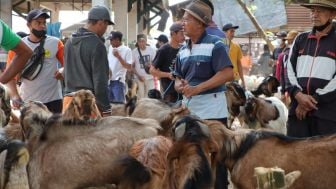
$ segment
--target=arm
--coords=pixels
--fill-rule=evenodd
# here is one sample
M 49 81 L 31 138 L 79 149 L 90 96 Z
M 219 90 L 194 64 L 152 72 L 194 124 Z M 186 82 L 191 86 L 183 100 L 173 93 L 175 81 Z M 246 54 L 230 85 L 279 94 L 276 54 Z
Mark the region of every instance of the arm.
M 243 87 L 245 88 L 245 82 L 244 78 L 243 69 L 241 61 L 242 57 L 242 53 L 241 49 L 239 45 L 237 45 L 238 49 L 237 65 L 239 75 L 241 79 Z
M 182 92 L 187 98 L 198 94 L 202 92 L 219 86 L 224 84 L 229 81 L 231 81 L 234 77 L 233 71 L 232 67 L 225 67 L 225 68 L 219 71 L 212 77 L 210 79 L 195 86 L 191 86 L 187 84 L 185 84 L 185 86 L 182 91 Z
M 13 105 L 15 108 L 19 108 L 22 104 L 23 102 L 19 94 L 17 89 L 16 80 L 12 79 L 14 80 L 10 80 L 6 85 L 7 89 L 8 87 L 9 93 L 9 94 L 11 98 Z
M 64 78 L 63 74 L 64 58 L 64 46 L 62 42 L 62 41 L 59 40 L 57 45 L 58 47 L 58 51 L 56 55 L 56 56 L 58 60 L 62 66 L 62 68 L 60 68 L 60 69 L 56 71 L 54 75 L 56 79 L 61 80 L 65 79 Z
M 150 74 L 156 77 L 161 78 L 168 78 L 172 80 L 174 80 L 174 79 L 171 73 L 169 72 L 163 72 L 153 66 L 151 66 L 150 70 Z
M 20 40 L 20 41 L 12 51 L 14 51 L 16 55 L 13 59 L 10 65 L 6 69 L 3 74 L 0 75 L 0 82 L 2 83 L 6 83 L 8 82 L 15 77 L 15 75 L 19 73 L 24 67 L 26 63 L 29 59 L 31 56 L 33 52 L 32 51 L 24 42 Z
M 91 67 L 92 71 L 92 80 L 94 91 L 93 91 L 96 98 L 97 104 L 99 108 L 102 112 L 107 114 L 111 112 L 111 106 L 108 97 L 108 87 L 109 71 L 108 73 L 109 68 L 108 63 L 106 49 L 104 45 L 100 43 L 99 42 L 95 49 L 92 53 Z
M 127 63 L 126 60 L 123 59 L 120 55 L 119 51 L 117 49 L 113 49 L 112 52 L 114 56 L 118 59 L 121 64 L 125 69 L 130 70 L 132 69 L 132 64 Z M 126 59 L 128 56 L 131 56 L 127 51 L 126 55 Z

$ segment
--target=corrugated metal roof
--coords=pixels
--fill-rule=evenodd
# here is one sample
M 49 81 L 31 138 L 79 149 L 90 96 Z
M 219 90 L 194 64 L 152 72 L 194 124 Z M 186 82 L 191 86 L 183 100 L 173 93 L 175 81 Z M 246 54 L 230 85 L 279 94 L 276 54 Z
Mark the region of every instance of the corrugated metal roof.
M 310 10 L 304 7 L 300 6 L 300 4 L 288 4 L 290 5 L 286 5 L 287 19 L 287 25 L 281 27 L 282 30 L 289 30 L 306 31 L 311 29 L 312 27 L 311 21 L 310 18 Z

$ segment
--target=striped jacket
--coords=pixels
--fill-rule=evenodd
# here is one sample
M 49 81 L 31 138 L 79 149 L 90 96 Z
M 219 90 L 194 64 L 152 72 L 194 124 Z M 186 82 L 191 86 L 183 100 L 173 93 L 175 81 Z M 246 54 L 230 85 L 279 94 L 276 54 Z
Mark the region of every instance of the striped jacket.
M 316 116 L 325 119 L 336 121 L 336 29 L 332 28 L 328 33 L 319 37 L 316 35 L 314 31 L 302 33 L 297 37 L 291 50 L 289 56 L 290 57 L 287 68 L 289 89 L 292 99 L 290 114 L 295 114 L 295 110 L 297 103 L 294 97 L 296 93 L 300 91 L 306 94 L 312 95 L 318 102 L 318 109 L 311 113 Z

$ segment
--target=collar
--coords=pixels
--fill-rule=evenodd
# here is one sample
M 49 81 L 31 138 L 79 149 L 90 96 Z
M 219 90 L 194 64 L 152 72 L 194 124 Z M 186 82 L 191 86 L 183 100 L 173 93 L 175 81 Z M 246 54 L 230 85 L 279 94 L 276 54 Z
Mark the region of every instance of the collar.
M 321 32 L 314 30 L 313 30 L 308 34 L 308 38 L 311 39 L 316 39 L 321 38 L 325 36 L 327 36 L 333 32 L 335 32 L 335 29 L 331 23 L 329 26 L 322 31 Z
M 204 31 L 198 39 L 195 44 L 200 44 L 203 40 L 208 34 L 207 33 L 205 29 Z M 191 48 L 191 45 L 192 43 L 190 38 L 187 42 L 188 48 L 192 49 Z

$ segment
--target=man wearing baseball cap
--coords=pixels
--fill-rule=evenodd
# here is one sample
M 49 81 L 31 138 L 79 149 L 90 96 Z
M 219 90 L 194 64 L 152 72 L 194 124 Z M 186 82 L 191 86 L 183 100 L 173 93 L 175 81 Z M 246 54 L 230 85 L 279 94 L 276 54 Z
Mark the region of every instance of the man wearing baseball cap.
M 28 14 L 26 18 L 28 27 L 30 31 L 29 35 L 21 39 L 34 51 L 34 53 L 30 61 L 28 61 L 26 65 L 36 64 L 40 65 L 40 69 L 36 69 L 33 74 L 26 74 L 21 73 L 20 81 L 21 81 L 20 90 L 20 95 L 17 90 L 16 81 L 11 81 L 8 85 L 12 92 L 11 95 L 12 102 L 19 102 L 14 104 L 19 106 L 23 100 L 24 102 L 31 101 L 39 101 L 45 104 L 50 111 L 54 113 L 61 113 L 62 109 L 62 99 L 63 99 L 61 82 L 59 80 L 63 80 L 63 77 L 59 70 L 59 64 L 62 68 L 64 62 L 63 55 L 63 50 L 64 46 L 61 40 L 55 37 L 46 35 L 47 31 L 47 19 L 51 17 L 43 9 L 33 9 Z M 14 55 L 10 55 L 7 62 L 10 63 Z
M 225 87 L 225 83 L 233 79 L 233 68 L 224 43 L 219 37 L 207 34 L 206 29 L 211 20 L 211 7 L 205 2 L 198 0 L 194 0 L 183 9 L 185 11 L 182 19 L 183 23 L 183 30 L 185 35 L 189 37 L 187 41 L 186 45 L 182 46 L 177 56 L 177 60 L 174 74 L 176 78 L 175 81 L 175 89 L 183 95 L 183 103 L 191 112 L 202 119 L 217 120 L 226 125 L 228 113 L 226 98 L 224 93 Z M 228 183 L 227 180 L 227 175 L 222 166 L 216 170 L 220 170 L 222 175 L 217 175 L 216 182 L 216 188 L 226 188 Z M 217 184 L 225 184 L 219 187 Z
M 162 46 L 168 42 L 168 37 L 166 35 L 163 34 L 159 35 L 157 38 L 153 38 L 157 40 L 156 47 L 158 49 Z
M 163 97 L 166 102 L 174 103 L 182 98 L 177 93 L 174 88 L 174 79 L 172 75 L 173 70 L 176 62 L 176 56 L 181 46 L 185 39 L 183 32 L 182 23 L 176 22 L 171 25 L 170 30 L 170 41 L 166 44 L 161 47 L 157 52 L 150 69 L 150 73 L 156 77 L 160 78 L 161 88 L 162 93 L 163 91 Z
M 108 58 L 110 71 L 111 73 L 109 83 L 109 99 L 111 103 L 125 103 L 125 99 L 126 85 L 125 83 L 127 70 L 132 70 L 132 52 L 130 48 L 122 44 L 122 40 L 123 34 L 119 31 L 112 31 L 107 39 L 110 40 L 111 45 L 108 50 Z
M 336 59 L 336 29 L 332 25 L 332 20 L 336 15 L 336 2 L 333 0 L 311 0 L 307 3 L 301 5 L 311 10 L 311 20 L 313 27 L 311 31 L 302 33 L 297 36 L 290 52 L 287 67 L 289 90 L 291 100 L 287 130 L 289 136 L 300 137 L 308 137 L 336 133 L 336 69 L 335 65 Z
M 241 64 L 242 53 L 241 49 L 239 45 L 232 41 L 235 36 L 235 30 L 239 28 L 239 26 L 235 26 L 231 23 L 229 23 L 223 26 L 223 30 L 225 33 L 227 39 L 227 43 L 229 48 L 229 56 L 231 60 L 233 66 L 234 72 L 234 80 L 237 81 L 240 79 L 241 79 L 243 87 L 245 88 L 245 83 L 243 71 L 242 62 Z
M 103 114 L 103 116 L 111 114 L 111 108 L 108 96 L 109 67 L 108 62 L 106 49 L 104 43 L 103 35 L 106 31 L 107 27 L 114 24 L 111 20 L 109 10 L 104 6 L 97 5 L 91 8 L 88 14 L 88 20 L 85 28 L 80 28 L 77 32 L 73 33 L 71 37 L 67 42 L 65 46 L 65 62 L 66 62 L 64 70 L 65 76 L 65 93 L 69 94 L 81 89 L 88 89 L 92 91 L 96 98 L 96 101 L 99 109 Z M 66 98 L 70 100 L 71 98 L 68 94 L 63 98 L 67 102 Z M 64 105 L 66 105 L 65 101 Z

